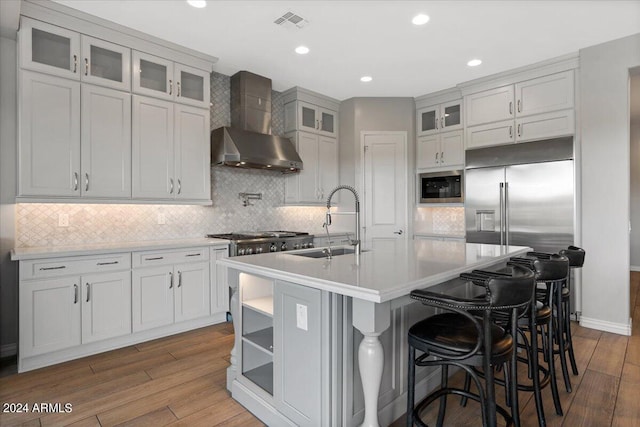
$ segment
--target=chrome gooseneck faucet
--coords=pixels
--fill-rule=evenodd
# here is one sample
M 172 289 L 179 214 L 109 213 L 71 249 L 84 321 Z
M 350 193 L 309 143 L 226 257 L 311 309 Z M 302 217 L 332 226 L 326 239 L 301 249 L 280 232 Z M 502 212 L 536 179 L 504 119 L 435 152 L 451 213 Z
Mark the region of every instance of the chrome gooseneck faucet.
M 328 234 L 328 226 L 331 225 L 331 213 L 330 209 L 332 196 L 338 191 L 344 189 L 352 192 L 355 198 L 355 211 L 356 221 L 355 240 L 349 239 L 349 244 L 354 246 L 354 250 L 356 255 L 360 255 L 361 251 L 360 223 L 360 204 L 359 197 L 357 191 L 353 187 L 346 185 L 340 185 L 331 191 L 327 199 L 327 206 L 326 221 L 325 221 L 327 232 Z

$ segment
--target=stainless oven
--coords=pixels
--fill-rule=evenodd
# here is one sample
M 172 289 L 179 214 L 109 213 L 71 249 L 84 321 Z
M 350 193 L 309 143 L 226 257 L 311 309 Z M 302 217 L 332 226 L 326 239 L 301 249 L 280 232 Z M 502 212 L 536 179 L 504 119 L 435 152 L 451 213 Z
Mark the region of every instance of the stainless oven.
M 464 170 L 453 170 L 449 171 L 423 173 L 419 174 L 419 180 L 418 184 L 419 192 L 419 203 L 460 203 L 464 202 Z

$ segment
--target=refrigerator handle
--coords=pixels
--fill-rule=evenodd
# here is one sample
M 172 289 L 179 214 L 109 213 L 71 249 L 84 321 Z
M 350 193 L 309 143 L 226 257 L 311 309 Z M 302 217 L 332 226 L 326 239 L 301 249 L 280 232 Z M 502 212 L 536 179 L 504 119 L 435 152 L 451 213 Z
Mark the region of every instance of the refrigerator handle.
M 509 243 L 509 232 L 510 228 L 509 221 L 509 199 L 508 182 L 504 182 L 504 210 L 505 224 L 504 228 L 505 232 L 505 243 L 508 247 Z
M 504 215 L 505 209 L 505 200 L 504 196 L 505 192 L 505 185 L 504 181 L 499 183 L 500 191 L 500 205 L 499 212 L 500 218 L 499 216 L 500 226 L 500 245 L 505 245 L 505 233 L 504 229 L 505 221 Z

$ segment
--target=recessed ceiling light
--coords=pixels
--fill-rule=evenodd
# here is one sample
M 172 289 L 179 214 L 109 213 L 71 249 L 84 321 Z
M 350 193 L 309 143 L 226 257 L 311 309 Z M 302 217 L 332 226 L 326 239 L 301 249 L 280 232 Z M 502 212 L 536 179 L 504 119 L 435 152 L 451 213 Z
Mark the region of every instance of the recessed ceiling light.
M 207 6 L 206 0 L 187 0 L 187 3 L 193 7 L 198 8 L 203 8 Z
M 309 53 L 310 49 L 307 47 L 302 45 L 295 48 L 295 52 L 302 55 Z
M 423 25 L 427 23 L 430 19 L 430 17 L 428 15 L 424 14 L 419 14 L 415 16 L 414 16 L 412 20 L 412 23 L 415 25 Z
M 467 64 L 468 66 L 473 67 L 480 65 L 483 62 L 479 59 L 471 59 Z
M 363 82 L 370 82 L 372 81 L 372 77 L 370 76 L 364 76 L 360 78 L 360 81 Z

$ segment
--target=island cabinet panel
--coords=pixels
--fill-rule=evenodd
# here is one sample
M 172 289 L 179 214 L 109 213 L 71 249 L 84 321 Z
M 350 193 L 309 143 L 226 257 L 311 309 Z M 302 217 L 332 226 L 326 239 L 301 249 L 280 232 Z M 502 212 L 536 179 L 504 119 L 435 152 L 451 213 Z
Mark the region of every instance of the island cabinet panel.
M 277 280 L 274 292 L 274 376 L 274 396 L 276 400 L 276 407 L 286 416 L 296 424 L 302 426 L 319 426 L 321 418 L 322 388 L 321 350 L 322 336 L 322 291 L 315 289 Z

